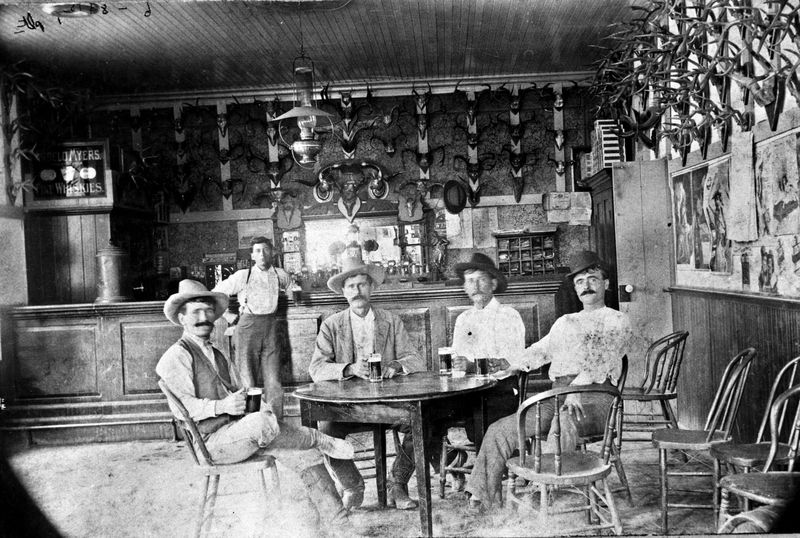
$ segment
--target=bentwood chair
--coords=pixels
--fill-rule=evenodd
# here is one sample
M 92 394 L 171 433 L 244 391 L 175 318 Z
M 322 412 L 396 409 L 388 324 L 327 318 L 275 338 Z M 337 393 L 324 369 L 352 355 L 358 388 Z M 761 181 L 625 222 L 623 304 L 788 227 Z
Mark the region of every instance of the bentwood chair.
M 220 478 L 223 474 L 229 475 L 233 473 L 256 472 L 266 502 L 268 498 L 268 493 L 266 479 L 268 475 L 276 494 L 275 498 L 280 502 L 280 485 L 274 457 L 256 454 L 247 460 L 232 464 L 220 464 L 213 461 L 196 424 L 181 401 L 167 386 L 163 380 L 159 380 L 159 386 L 168 399 L 171 408 L 178 411 L 175 420 L 184 433 L 186 444 L 195 462 L 199 467 L 204 477 L 204 483 L 195 531 L 196 537 L 209 533 L 213 522 L 213 515 L 217 497 Z M 265 518 L 270 510 L 264 510 Z
M 568 534 L 589 531 L 595 533 L 609 528 L 617 535 L 622 534 L 622 527 L 613 497 L 606 480 L 612 469 L 610 460 L 612 444 L 619 439 L 618 431 L 622 422 L 622 398 L 617 388 L 607 384 L 573 385 L 551 389 L 528 398 L 520 407 L 517 413 L 518 439 L 521 455 L 508 460 L 506 464 L 509 476 L 506 501 L 518 504 L 524 501 L 523 493 L 530 493 L 538 488 L 540 492 L 539 519 L 540 529 L 547 529 L 549 515 L 582 512 L 587 512 L 587 524 L 576 528 L 564 529 L 559 528 L 559 533 Z M 613 397 L 608 411 L 600 453 L 589 451 L 572 451 L 562 452 L 560 444 L 561 426 L 560 413 L 556 412 L 551 423 L 542 421 L 542 407 L 546 402 L 552 404 L 556 410 L 560 409 L 566 397 L 571 394 L 583 395 L 589 393 L 607 394 Z M 550 494 L 561 489 L 567 489 L 583 496 L 586 501 L 578 506 L 568 506 L 560 509 L 550 508 Z M 552 453 L 543 453 L 542 444 L 547 438 L 551 433 L 555 440 Z M 532 432 L 526 429 L 526 416 L 533 408 L 536 418 Z M 532 435 L 533 440 L 529 451 L 526 447 L 526 440 Z M 529 484 L 523 487 L 517 482 L 517 477 L 524 479 Z
M 615 432 L 616 437 L 610 448 L 611 452 L 610 458 L 613 463 L 619 479 L 623 487 L 628 505 L 633 507 L 633 501 L 630 488 L 621 458 L 622 429 L 617 429 Z M 627 378 L 628 364 L 628 360 L 627 355 L 623 355 L 622 362 L 621 373 L 617 380 L 616 386 L 622 395 L 624 405 L 624 390 Z M 577 443 L 586 451 L 586 445 L 603 440 L 603 435 L 599 434 L 593 436 L 581 437 Z M 624 426 L 624 412 L 620 412 L 623 417 L 623 428 Z
M 764 440 L 773 407 L 777 396 L 800 382 L 798 378 L 798 366 L 800 366 L 800 356 L 788 362 L 778 373 L 772 385 L 763 417 L 758 432 L 755 443 L 739 443 L 729 442 L 717 444 L 710 449 L 710 453 L 714 460 L 714 477 L 715 485 L 719 489 L 721 467 L 724 465 L 728 473 L 739 471 L 746 473 L 757 467 L 763 466 L 766 462 L 771 450 L 772 438 Z M 786 416 L 791 412 L 787 407 L 790 399 L 786 399 L 782 408 L 778 410 L 778 420 L 776 432 L 778 436 L 778 443 L 774 464 L 786 464 L 791 445 L 798 434 L 794 429 L 785 427 Z M 749 500 L 745 497 L 743 501 L 743 511 L 749 510 Z M 795 415 L 795 421 L 799 416 Z
M 781 424 L 790 399 L 797 410 L 800 405 L 800 385 L 795 385 L 775 399 L 770 410 L 770 430 L 771 434 L 770 449 L 764 468 L 764 472 L 756 472 L 728 475 L 719 482 L 722 492 L 719 521 L 719 532 L 723 532 L 730 518 L 729 513 L 730 497 L 731 493 L 745 499 L 780 509 L 789 504 L 800 492 L 800 472 L 794 471 L 798 456 L 798 446 L 800 442 L 800 412 L 796 410 L 789 437 L 788 453 L 783 459 L 787 466 L 787 471 L 772 471 L 772 467 L 777 464 L 780 451 Z M 772 530 L 765 527 L 764 532 Z
M 659 451 L 660 487 L 661 533 L 668 534 L 668 508 L 712 508 L 716 512 L 718 504 L 716 484 L 712 484 L 712 504 L 688 503 L 669 503 L 668 477 L 705 476 L 713 478 L 713 472 L 685 470 L 668 471 L 667 458 L 667 450 L 679 450 L 688 457 L 684 465 L 699 461 L 696 456 L 708 451 L 713 445 L 728 441 L 738 410 L 742 395 L 756 351 L 752 348 L 747 348 L 734 357 L 728 364 L 722 376 L 703 429 L 691 429 L 669 428 L 657 430 L 652 434 L 652 443 Z
M 676 417 L 669 401 L 677 398 L 676 388 L 680 369 L 683 359 L 686 340 L 689 333 L 685 331 L 677 331 L 660 338 L 649 346 L 645 356 L 645 369 L 646 375 L 639 387 L 626 387 L 622 393 L 623 401 L 638 402 L 635 412 L 629 405 L 626 410 L 624 420 L 625 432 L 650 432 L 665 427 L 678 428 Z M 657 402 L 660 408 L 658 414 L 653 408 Z

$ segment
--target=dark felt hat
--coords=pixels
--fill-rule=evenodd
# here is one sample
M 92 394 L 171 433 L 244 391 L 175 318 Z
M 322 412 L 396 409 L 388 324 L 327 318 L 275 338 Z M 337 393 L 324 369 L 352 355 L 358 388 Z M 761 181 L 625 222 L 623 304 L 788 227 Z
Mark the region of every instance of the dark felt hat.
M 584 250 L 580 252 L 576 258 L 571 271 L 567 276 L 567 277 L 571 279 L 580 272 L 592 267 L 598 267 L 607 274 L 609 273 L 608 265 L 600 258 L 596 252 L 587 250 Z
M 465 188 L 462 183 L 456 180 L 448 180 L 443 187 L 443 199 L 446 210 L 452 214 L 458 214 L 466 207 L 467 201 L 467 193 Z
M 464 272 L 468 270 L 479 270 L 491 275 L 491 277 L 497 280 L 497 287 L 494 293 L 501 293 L 507 289 L 507 281 L 505 276 L 495 265 L 492 259 L 483 253 L 477 252 L 472 255 L 470 261 L 456 264 L 454 269 L 460 280 L 464 281 Z

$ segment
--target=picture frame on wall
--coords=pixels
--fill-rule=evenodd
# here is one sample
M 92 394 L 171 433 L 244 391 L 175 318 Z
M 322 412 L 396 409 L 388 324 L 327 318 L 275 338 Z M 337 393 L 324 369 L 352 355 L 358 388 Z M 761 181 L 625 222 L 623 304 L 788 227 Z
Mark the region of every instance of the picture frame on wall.
M 243 250 L 250 250 L 250 242 L 253 237 L 264 236 L 274 243 L 274 236 L 273 221 L 270 219 L 260 219 L 256 220 L 237 221 L 238 249 Z

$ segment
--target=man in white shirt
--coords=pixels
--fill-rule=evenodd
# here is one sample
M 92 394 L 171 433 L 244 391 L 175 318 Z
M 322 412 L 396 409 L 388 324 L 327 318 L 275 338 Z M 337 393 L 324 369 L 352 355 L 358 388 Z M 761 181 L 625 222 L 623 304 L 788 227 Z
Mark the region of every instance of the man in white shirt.
M 606 266 L 593 251 L 583 251 L 569 276 L 583 306 L 582 311 L 565 315 L 557 319 L 546 336 L 503 365 L 511 370 L 534 369 L 550 362 L 549 375 L 554 387 L 598 383 L 616 384 L 621 368 L 621 358 L 631 350 L 633 334 L 627 315 L 605 306 L 605 292 L 609 284 Z M 510 415 L 491 424 L 484 438 L 466 489 L 471 496 L 470 504 L 473 511 L 501 503 L 502 498 L 502 478 L 506 462 L 517 448 L 517 436 L 516 415 Z M 576 435 L 588 435 L 602 431 L 611 400 L 610 396 L 588 395 L 582 399 L 568 397 L 563 407 L 571 419 L 572 427 L 563 429 L 561 441 L 562 450 L 575 450 Z M 543 410 L 542 422 L 546 424 L 552 420 L 555 410 L 551 407 Z M 536 416 L 531 412 L 527 418 L 532 429 Z M 571 436 L 565 435 L 567 431 L 574 432 Z
M 184 328 L 182 337 L 164 353 L 155 370 L 173 393 L 179 398 L 198 427 L 213 460 L 219 463 L 233 463 L 245 460 L 257 452 L 273 455 L 284 465 L 298 473 L 306 487 L 309 498 L 319 514 L 321 527 L 333 524 L 348 526 L 348 519 L 333 482 L 324 465 L 321 453 L 339 458 L 353 458 L 353 447 L 343 440 L 333 438 L 311 428 L 292 426 L 277 419 L 267 401 L 262 404 L 260 411 L 245 414 L 245 395 L 237 372 L 226 356 L 209 342 L 214 322 L 227 308 L 228 296 L 222 293 L 210 292 L 199 282 L 187 279 L 180 282 L 179 291 L 168 298 L 164 306 L 164 314 L 171 322 Z M 179 416 L 178 409 L 172 409 L 174 415 Z
M 383 376 L 387 378 L 424 370 L 425 364 L 413 344 L 400 318 L 391 312 L 373 307 L 370 302 L 371 293 L 385 280 L 382 267 L 363 263 L 360 258 L 344 258 L 341 272 L 328 280 L 328 287 L 335 293 L 343 295 L 350 305 L 348 309 L 330 316 L 324 320 L 317 336 L 315 348 L 309 367 L 309 373 L 315 382 L 356 378 L 369 379 L 369 371 L 366 359 L 373 352 L 381 354 Z M 418 505 L 408 497 L 407 483 L 415 468 L 412 436 L 409 428 L 400 428 L 404 435 L 392 468 L 387 501 L 400 509 L 412 509 Z M 363 502 L 364 482 L 352 459 L 338 459 L 331 457 L 326 460 L 342 486 L 344 506 L 349 509 L 357 508 Z M 363 425 L 357 423 L 319 422 L 320 430 L 334 437 L 343 438 L 349 433 L 364 430 Z M 434 450 L 429 450 L 433 460 Z
M 281 290 L 286 292 L 291 285 L 291 277 L 282 269 L 273 266 L 273 243 L 267 238 L 258 235 L 251 240 L 251 260 L 255 263 L 251 268 L 239 270 L 213 288 L 213 291 L 223 293 L 229 296 L 237 294 L 240 316 L 235 331 L 234 341 L 235 351 L 234 359 L 245 387 L 264 387 L 267 398 L 279 418 L 283 418 L 283 393 L 280 375 L 281 343 L 279 339 L 279 330 L 275 315 Z
M 474 305 L 456 318 L 453 332 L 452 347 L 455 353 L 454 368 L 466 371 L 475 371 L 475 359 L 484 357 L 492 359 L 490 371 L 494 374 L 498 369 L 499 360 L 518 356 L 525 348 L 525 328 L 521 316 L 514 308 L 500 303 L 494 295 L 505 291 L 507 284 L 506 276 L 498 270 L 491 258 L 481 253 L 474 253 L 468 262 L 455 264 L 454 270 L 463 284 L 463 289 Z M 517 397 L 515 393 L 515 378 L 510 376 L 499 383 L 487 397 L 487 411 L 488 423 L 515 412 L 517 407 Z M 463 475 L 454 474 L 453 489 L 459 490 L 463 489 Z M 475 439 L 471 421 L 466 421 L 467 436 L 471 440 Z

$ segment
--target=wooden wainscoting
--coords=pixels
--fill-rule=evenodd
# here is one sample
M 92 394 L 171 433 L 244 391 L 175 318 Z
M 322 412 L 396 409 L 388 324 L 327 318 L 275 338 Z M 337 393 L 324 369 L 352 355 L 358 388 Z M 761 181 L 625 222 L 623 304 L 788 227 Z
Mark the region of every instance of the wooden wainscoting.
M 724 368 L 734 355 L 746 347 L 754 347 L 757 352 L 743 398 L 733 436 L 740 441 L 754 441 L 770 389 L 775 376 L 782 366 L 792 358 L 800 354 L 800 301 L 699 289 L 674 287 L 669 290 L 672 296 L 672 310 L 674 330 L 689 330 L 689 335 L 678 385 L 678 412 L 680 425 L 687 427 L 702 427 Z

